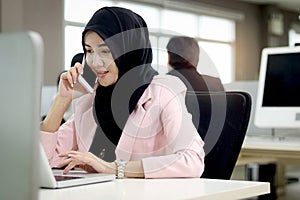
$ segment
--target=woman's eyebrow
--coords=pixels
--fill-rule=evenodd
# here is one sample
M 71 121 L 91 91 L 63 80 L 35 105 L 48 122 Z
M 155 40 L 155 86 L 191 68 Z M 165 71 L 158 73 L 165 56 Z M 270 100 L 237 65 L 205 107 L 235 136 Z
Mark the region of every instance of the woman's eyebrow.
M 104 43 L 102 43 L 97 46 L 99 47 L 103 47 L 104 45 L 104 47 L 108 46 Z
M 104 45 L 104 47 L 108 46 L 104 43 L 102 43 L 97 46 L 99 47 L 103 47 Z M 85 46 L 90 47 L 91 47 L 89 44 L 85 44 Z

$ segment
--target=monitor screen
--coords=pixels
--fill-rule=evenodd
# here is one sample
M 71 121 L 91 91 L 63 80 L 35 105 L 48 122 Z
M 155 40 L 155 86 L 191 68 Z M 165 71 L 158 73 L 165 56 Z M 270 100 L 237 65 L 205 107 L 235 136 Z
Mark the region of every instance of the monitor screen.
M 300 106 L 300 80 L 299 82 L 300 74 L 300 51 L 295 53 L 277 54 L 268 55 L 267 69 L 265 79 L 265 84 L 263 96 L 263 101 L 262 106 L 270 107 L 274 106 L 283 107 L 295 107 Z
M 260 75 L 258 83 L 258 89 L 257 102 L 255 116 L 255 125 L 260 127 L 281 128 L 289 127 L 294 128 L 300 128 L 300 48 L 298 47 L 293 48 L 287 47 L 278 47 L 276 48 L 267 48 L 262 51 L 260 71 Z

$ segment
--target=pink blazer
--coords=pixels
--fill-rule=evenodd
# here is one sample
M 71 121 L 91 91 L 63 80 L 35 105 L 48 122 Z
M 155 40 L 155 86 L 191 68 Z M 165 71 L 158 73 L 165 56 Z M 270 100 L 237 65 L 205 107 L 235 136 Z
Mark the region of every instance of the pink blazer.
M 130 115 L 126 123 L 120 139 L 115 151 L 117 159 L 124 159 L 129 161 L 142 160 L 145 176 L 145 178 L 161 178 L 184 177 L 200 177 L 204 169 L 204 158 L 205 154 L 203 148 L 204 144 L 192 122 L 191 116 L 187 111 L 184 100 L 185 98 L 186 87 L 178 78 L 168 75 L 157 75 L 153 80 L 139 100 L 135 109 Z M 97 126 L 93 116 L 93 110 L 94 94 L 86 94 L 78 99 L 75 105 L 74 115 L 54 133 L 41 131 L 41 140 L 51 166 L 57 165 L 62 160 L 57 154 L 70 150 L 76 150 L 82 152 L 88 151 L 91 145 Z

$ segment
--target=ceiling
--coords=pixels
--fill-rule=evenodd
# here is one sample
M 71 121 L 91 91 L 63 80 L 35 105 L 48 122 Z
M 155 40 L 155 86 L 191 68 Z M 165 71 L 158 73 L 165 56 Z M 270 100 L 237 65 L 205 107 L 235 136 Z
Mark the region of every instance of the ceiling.
M 243 1 L 256 4 L 269 4 L 276 5 L 281 8 L 291 10 L 296 11 L 300 13 L 300 0 L 236 0 L 239 1 Z

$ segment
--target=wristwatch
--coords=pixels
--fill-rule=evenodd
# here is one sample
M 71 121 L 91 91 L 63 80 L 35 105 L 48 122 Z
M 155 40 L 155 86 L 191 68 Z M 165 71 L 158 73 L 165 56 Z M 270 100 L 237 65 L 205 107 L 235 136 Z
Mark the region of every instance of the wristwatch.
M 127 161 L 125 160 L 119 159 L 121 160 L 115 160 L 115 162 L 117 170 L 117 178 L 120 179 L 124 178 L 125 171 L 125 167 L 127 163 Z

